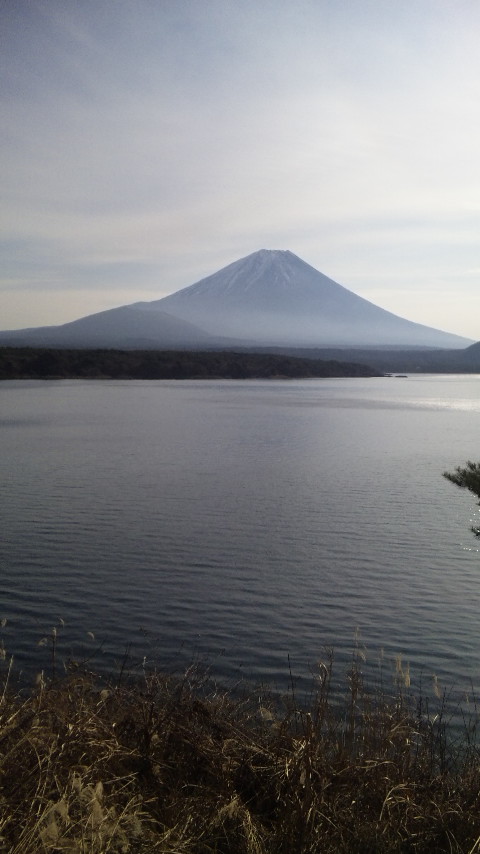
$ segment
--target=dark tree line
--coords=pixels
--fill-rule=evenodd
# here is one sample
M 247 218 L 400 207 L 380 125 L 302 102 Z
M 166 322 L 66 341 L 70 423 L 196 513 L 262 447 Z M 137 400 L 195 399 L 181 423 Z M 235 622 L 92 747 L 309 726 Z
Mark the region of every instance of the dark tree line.
M 215 378 L 238 379 L 284 377 L 288 378 L 373 376 L 379 373 L 364 365 L 340 362 L 335 360 L 310 359 L 278 354 L 219 351 L 200 352 L 194 351 L 147 351 L 45 349 L 29 348 L 0 348 L 0 379 L 63 379 L 70 378 L 87 379 L 211 379 Z

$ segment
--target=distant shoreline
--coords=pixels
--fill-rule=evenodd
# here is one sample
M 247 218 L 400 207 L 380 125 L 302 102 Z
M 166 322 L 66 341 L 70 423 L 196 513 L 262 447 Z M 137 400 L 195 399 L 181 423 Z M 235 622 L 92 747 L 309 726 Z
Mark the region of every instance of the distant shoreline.
M 380 371 L 365 365 L 329 359 L 310 358 L 268 353 L 245 353 L 222 351 L 130 350 L 28 348 L 0 347 L 0 380 L 19 379 L 145 379 L 244 379 L 364 377 L 383 376 Z

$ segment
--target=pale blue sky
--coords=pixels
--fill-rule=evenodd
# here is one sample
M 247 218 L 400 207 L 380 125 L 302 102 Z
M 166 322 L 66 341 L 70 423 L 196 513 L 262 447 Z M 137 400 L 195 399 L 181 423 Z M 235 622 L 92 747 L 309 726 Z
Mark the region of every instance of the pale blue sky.
M 480 2 L 474 0 L 233 0 L 0 0 L 1 139 L 1 234 L 0 325 L 2 329 L 60 323 L 107 308 L 139 300 L 158 299 L 259 248 L 288 249 L 351 290 L 406 318 L 480 340 Z

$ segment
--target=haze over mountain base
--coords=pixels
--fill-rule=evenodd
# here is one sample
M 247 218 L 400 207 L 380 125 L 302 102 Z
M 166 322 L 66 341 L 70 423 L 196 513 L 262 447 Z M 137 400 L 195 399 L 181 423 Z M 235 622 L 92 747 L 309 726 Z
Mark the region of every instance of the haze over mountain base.
M 210 276 L 169 296 L 150 302 L 140 302 L 91 315 L 61 326 L 0 332 L 0 344 L 14 346 L 59 347 L 100 347 L 158 349 L 182 348 L 203 350 L 222 347 L 283 346 L 307 348 L 332 347 L 400 347 L 463 348 L 471 344 L 471 340 L 406 320 L 385 310 L 362 298 L 325 276 L 289 251 L 277 250 L 260 250 L 231 264 Z

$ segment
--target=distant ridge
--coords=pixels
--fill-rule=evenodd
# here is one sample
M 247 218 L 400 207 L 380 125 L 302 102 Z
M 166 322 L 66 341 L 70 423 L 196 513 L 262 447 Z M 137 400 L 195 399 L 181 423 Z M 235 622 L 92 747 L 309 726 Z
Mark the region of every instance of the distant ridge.
M 0 332 L 0 344 L 7 346 L 58 347 L 63 348 L 96 348 L 101 347 L 127 349 L 166 349 L 187 345 L 191 348 L 200 349 L 211 346 L 212 338 L 208 333 L 198 328 L 193 324 L 162 311 L 147 311 L 142 304 L 134 304 L 101 312 L 58 326 Z
M 0 344 L 7 346 L 148 349 L 171 349 L 180 348 L 204 350 L 214 348 L 282 346 L 307 348 L 330 347 L 398 347 L 465 348 L 471 340 L 403 319 L 358 296 L 318 271 L 288 250 L 267 250 L 263 249 L 246 256 L 196 283 L 160 300 L 136 303 L 87 316 L 64 325 L 0 332 Z

